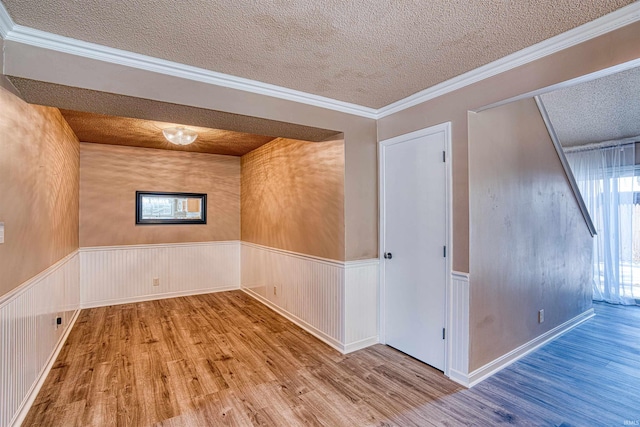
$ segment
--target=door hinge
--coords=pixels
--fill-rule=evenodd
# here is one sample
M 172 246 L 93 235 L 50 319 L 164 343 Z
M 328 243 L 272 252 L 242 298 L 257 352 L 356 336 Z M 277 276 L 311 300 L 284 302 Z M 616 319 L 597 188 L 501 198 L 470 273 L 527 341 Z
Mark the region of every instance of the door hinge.
M 447 254 L 446 247 L 445 245 L 443 248 L 443 257 L 445 257 L 446 259 Z
M 442 338 L 444 341 L 445 337 L 445 328 L 443 328 L 442 331 Z
M 442 161 L 445 162 L 446 162 L 446 153 L 444 150 L 442 153 Z

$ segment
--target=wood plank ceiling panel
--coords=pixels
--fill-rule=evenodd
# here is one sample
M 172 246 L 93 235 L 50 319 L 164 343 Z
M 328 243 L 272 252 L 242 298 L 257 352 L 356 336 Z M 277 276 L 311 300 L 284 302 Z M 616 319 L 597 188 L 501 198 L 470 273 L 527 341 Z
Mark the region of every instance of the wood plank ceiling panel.
M 130 146 L 225 155 L 241 156 L 275 139 L 275 137 L 217 129 L 154 121 L 123 117 L 118 117 L 85 112 L 67 110 L 61 109 L 61 113 L 81 142 Z M 190 145 L 182 146 L 171 144 L 164 137 L 162 133 L 163 129 L 176 126 L 183 126 L 198 133 L 196 141 Z

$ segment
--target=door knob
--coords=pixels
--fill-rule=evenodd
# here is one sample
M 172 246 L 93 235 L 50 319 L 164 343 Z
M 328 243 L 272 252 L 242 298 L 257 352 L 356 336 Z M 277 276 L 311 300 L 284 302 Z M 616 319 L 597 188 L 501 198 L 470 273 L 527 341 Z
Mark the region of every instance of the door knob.
M 384 258 L 387 259 L 392 259 L 392 253 L 388 252 L 385 252 L 384 254 Z

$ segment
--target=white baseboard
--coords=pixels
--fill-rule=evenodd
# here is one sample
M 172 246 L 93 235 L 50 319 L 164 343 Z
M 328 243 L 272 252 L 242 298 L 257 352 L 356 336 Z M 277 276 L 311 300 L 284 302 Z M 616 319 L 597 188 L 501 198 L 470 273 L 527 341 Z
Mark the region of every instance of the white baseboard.
M 595 316 L 594 308 L 592 308 L 545 333 L 491 362 L 465 376 L 463 375 L 455 381 L 468 387 L 472 387 L 477 384 L 544 345 L 556 339 L 585 321 Z
M 258 294 L 247 288 L 240 289 L 247 294 L 289 320 L 338 351 L 344 353 L 343 345 L 338 341 L 325 334 L 321 331 L 301 319 L 290 313 Z
M 453 381 L 465 387 L 469 388 L 469 375 L 465 373 L 458 371 L 454 369 L 449 369 L 448 374 L 447 376 Z
M 147 301 L 181 297 L 186 296 L 198 295 L 221 292 L 233 290 L 240 290 L 239 286 L 233 285 L 235 286 L 220 287 L 213 289 L 209 288 L 192 290 L 171 292 L 159 294 L 152 294 L 135 297 L 98 301 L 98 302 L 83 303 L 81 307 L 84 309 L 100 307 L 133 303 Z
M 343 353 L 346 354 L 360 350 L 379 343 L 379 336 L 375 336 L 370 338 L 364 339 L 357 342 L 350 343 L 342 346 L 343 350 L 339 350 Z
M 80 308 L 73 313 L 71 320 L 67 325 L 54 350 L 49 357 L 44 368 L 30 390 L 25 400 L 16 415 L 11 425 L 16 427 L 21 426 L 36 398 L 50 372 L 72 329 L 81 312 Z

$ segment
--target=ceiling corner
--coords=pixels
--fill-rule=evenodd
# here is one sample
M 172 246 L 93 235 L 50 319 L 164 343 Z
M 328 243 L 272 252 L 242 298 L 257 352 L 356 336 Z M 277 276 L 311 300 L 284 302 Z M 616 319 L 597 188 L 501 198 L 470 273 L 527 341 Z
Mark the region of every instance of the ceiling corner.
M 14 27 L 14 23 L 1 0 L 0 3 L 0 37 L 4 40 L 9 33 Z
M 381 108 L 377 110 L 377 118 L 380 119 L 464 87 L 542 58 L 628 25 L 640 20 L 640 2 L 635 2 L 594 20 L 494 61 L 423 90 Z
M 211 85 L 270 97 L 366 118 L 378 120 L 411 107 L 557 52 L 640 20 L 640 2 L 635 2 L 558 35 L 521 49 L 501 58 L 433 85 L 403 98 L 379 108 L 373 108 L 358 104 L 272 84 L 220 72 L 169 60 L 95 43 L 15 24 L 0 0 L 0 36 L 5 40 L 14 42 L 21 47 L 39 48 L 54 53 L 97 61 L 103 64 L 111 64 Z M 43 79 L 18 73 L 15 77 Z M 15 11 L 18 22 L 22 22 Z M 62 83 L 59 81 L 50 81 L 50 83 Z

